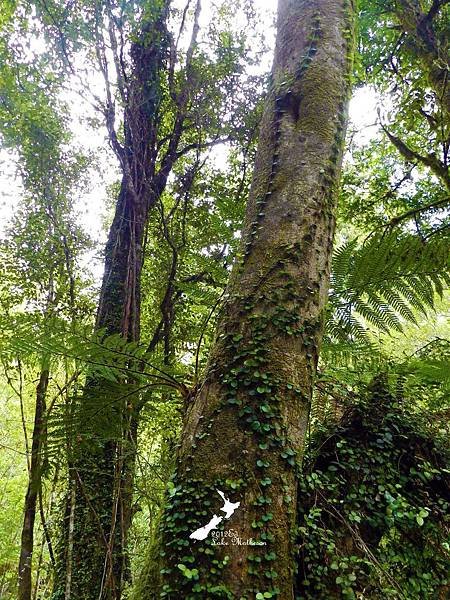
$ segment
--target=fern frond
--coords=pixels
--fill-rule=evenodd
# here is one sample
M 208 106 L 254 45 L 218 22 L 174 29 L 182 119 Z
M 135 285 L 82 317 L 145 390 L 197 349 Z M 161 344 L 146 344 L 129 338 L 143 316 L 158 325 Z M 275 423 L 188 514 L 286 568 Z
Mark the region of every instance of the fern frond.
M 357 339 L 361 341 L 369 336 L 367 324 L 385 333 L 391 330 L 401 331 L 404 322 L 417 323 L 416 312 L 425 314 L 433 308 L 436 295 L 442 296 L 444 289 L 450 285 L 450 243 L 446 237 L 423 241 L 420 237 L 395 231 L 384 235 L 380 234 L 374 235 L 361 244 L 355 239 L 346 242 L 336 249 L 333 257 L 327 329 L 329 338 L 341 343 L 345 338 L 349 344 Z

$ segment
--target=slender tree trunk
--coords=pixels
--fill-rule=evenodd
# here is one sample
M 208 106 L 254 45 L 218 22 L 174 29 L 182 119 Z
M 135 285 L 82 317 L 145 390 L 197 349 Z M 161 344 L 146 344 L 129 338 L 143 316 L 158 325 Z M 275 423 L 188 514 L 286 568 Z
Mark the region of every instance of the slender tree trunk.
M 173 488 L 163 521 L 161 598 L 276 598 L 293 600 L 296 525 L 297 463 L 302 453 L 323 326 L 323 313 L 327 297 L 338 184 L 346 122 L 353 43 L 354 6 L 346 0 L 279 0 L 277 38 L 271 88 L 261 126 L 259 146 L 243 235 L 243 257 L 232 274 L 205 380 L 185 416 Z M 215 515 L 221 519 L 218 530 L 224 530 L 223 545 L 212 545 L 213 532 L 204 540 L 190 539 L 190 534 L 207 523 Z M 241 503 L 227 519 L 218 489 L 233 503 Z M 150 590 L 149 597 L 160 597 Z
M 48 369 L 43 369 L 40 374 L 39 381 L 36 390 L 36 400 L 35 415 L 32 439 L 31 457 L 27 490 L 25 499 L 24 516 L 21 538 L 21 543 L 19 563 L 18 594 L 18 600 L 31 600 L 32 588 L 32 560 L 34 541 L 34 528 L 39 491 L 41 484 L 42 462 L 42 448 L 45 412 L 45 399 L 48 387 L 49 373 Z

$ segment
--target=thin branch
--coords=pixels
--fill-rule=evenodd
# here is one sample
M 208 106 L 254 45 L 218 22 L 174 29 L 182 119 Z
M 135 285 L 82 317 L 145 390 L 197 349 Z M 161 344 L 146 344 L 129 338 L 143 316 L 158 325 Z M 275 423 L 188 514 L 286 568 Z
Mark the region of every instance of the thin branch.
M 24 452 L 16 449 L 10 446 L 4 444 L 0 442 L 0 447 L 4 448 L 13 452 L 27 457 L 27 461 L 29 460 L 29 456 L 27 452 Z
M 445 184 L 448 189 L 450 189 L 450 176 L 448 168 L 442 163 L 434 153 L 430 153 L 426 155 L 422 155 L 409 147 L 399 138 L 390 133 L 382 123 L 381 127 L 395 147 L 406 160 L 412 162 L 417 161 L 430 168 L 435 175 Z
M 195 380 L 199 379 L 198 378 L 199 362 L 199 356 L 202 343 L 204 335 L 206 331 L 206 328 L 223 297 L 226 292 L 226 287 L 214 304 L 204 322 L 200 336 L 197 343 L 195 362 Z
M 108 0 L 106 4 L 108 11 L 109 20 L 108 27 L 108 31 L 113 59 L 115 67 L 117 82 L 117 86 L 119 90 L 122 101 L 125 103 L 127 99 L 126 97 L 125 80 L 125 73 L 121 59 L 123 52 L 122 46 L 119 54 L 118 50 L 118 43 L 113 25 L 114 24 L 122 35 L 122 28 L 118 24 L 117 19 L 112 12 L 110 3 Z
M 20 403 L 21 419 L 24 437 L 26 451 L 28 471 L 30 472 L 31 468 L 31 461 L 30 454 L 31 456 L 30 450 L 27 429 L 26 422 L 24 405 L 23 396 L 23 377 L 22 373 L 21 362 L 19 358 L 18 360 L 19 384 L 18 396 Z
M 413 217 L 421 213 L 436 209 L 445 207 L 446 205 L 450 203 L 450 196 L 444 198 L 439 201 L 430 203 L 424 206 L 409 210 L 403 213 L 392 218 L 388 223 L 383 225 L 382 227 L 392 228 L 396 226 L 401 222 L 408 219 Z
M 225 137 L 221 138 L 216 138 L 208 142 L 195 142 L 187 145 L 183 148 L 179 150 L 176 154 L 177 159 L 186 154 L 192 150 L 202 150 L 213 147 L 220 144 L 224 144 L 233 140 L 231 135 Z
M 167 149 L 161 161 L 161 166 L 155 178 L 155 188 L 157 195 L 161 193 L 166 184 L 169 173 L 178 158 L 177 154 L 177 150 L 183 130 L 187 106 L 191 91 L 195 87 L 192 78 L 193 77 L 192 64 L 194 53 L 197 43 L 197 39 L 199 31 L 199 20 L 201 9 L 201 0 L 197 0 L 194 16 L 194 20 L 190 43 L 186 55 L 186 59 L 185 68 L 186 78 L 182 89 L 176 100 L 177 110 L 172 131 Z
M 42 485 L 40 485 L 38 492 L 39 512 L 44 535 L 47 545 L 51 562 L 54 569 L 56 568 L 56 562 L 52 543 L 47 521 L 44 510 L 42 494 Z
M 450 0 L 433 0 L 433 2 L 425 18 L 426 18 L 427 21 L 432 21 L 439 12 L 442 7 L 449 3 Z

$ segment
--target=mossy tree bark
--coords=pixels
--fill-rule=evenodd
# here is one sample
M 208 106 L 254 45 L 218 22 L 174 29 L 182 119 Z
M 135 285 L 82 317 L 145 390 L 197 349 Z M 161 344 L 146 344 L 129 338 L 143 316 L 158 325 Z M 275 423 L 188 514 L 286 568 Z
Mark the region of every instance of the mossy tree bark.
M 77 411 L 75 433 L 69 448 L 69 483 L 56 580 L 53 598 L 85 600 L 100 599 L 119 599 L 128 573 L 126 551 L 128 530 L 131 524 L 134 463 L 137 437 L 139 404 L 132 395 L 124 393 L 116 399 L 107 382 L 88 376 L 83 396 L 81 408 Z M 105 267 L 96 320 L 96 330 L 105 332 L 105 336 L 119 334 L 128 341 L 138 341 L 140 336 L 140 284 L 143 261 L 143 250 L 148 214 L 164 190 L 168 176 L 175 161 L 180 132 L 174 131 L 173 148 L 168 152 L 157 170 L 157 135 L 160 95 L 160 74 L 165 65 L 168 52 L 168 35 L 166 27 L 169 3 L 165 0 L 157 5 L 143 23 L 140 35 L 132 42 L 130 52 L 132 72 L 127 84 L 124 112 L 124 143 L 120 144 L 110 122 L 109 127 L 111 142 L 120 160 L 123 175 L 115 211 L 105 250 Z
M 159 598 L 272 598 L 292 599 L 295 563 L 297 463 L 302 453 L 323 326 L 323 313 L 328 294 L 330 263 L 335 223 L 336 200 L 345 131 L 353 44 L 354 5 L 345 0 L 279 0 L 277 38 L 271 86 L 261 126 L 259 145 L 243 234 L 242 257 L 232 273 L 205 379 L 191 405 L 187 408 L 174 478 L 162 524 L 162 578 Z M 214 545 L 211 534 L 203 541 L 190 540 L 189 533 L 206 524 L 213 514 L 223 518 L 218 528 L 243 542 L 238 544 L 229 537 L 220 538 L 226 545 Z M 223 503 L 216 490 L 221 490 L 232 503 L 241 502 L 228 521 L 221 510 Z

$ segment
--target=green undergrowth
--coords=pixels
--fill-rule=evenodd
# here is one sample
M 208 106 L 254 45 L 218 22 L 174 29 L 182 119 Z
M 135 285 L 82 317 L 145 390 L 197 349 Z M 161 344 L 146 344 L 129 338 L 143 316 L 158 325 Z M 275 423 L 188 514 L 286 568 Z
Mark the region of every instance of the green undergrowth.
M 298 509 L 299 519 L 299 569 L 297 579 L 297 599 L 360 598 L 446 599 L 450 591 L 450 523 L 449 519 L 450 497 L 450 467 L 448 442 L 433 438 L 424 427 L 431 415 L 415 415 L 392 397 L 380 379 L 359 403 L 345 413 L 340 423 L 320 430 L 314 435 L 306 455 L 301 478 Z

